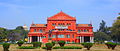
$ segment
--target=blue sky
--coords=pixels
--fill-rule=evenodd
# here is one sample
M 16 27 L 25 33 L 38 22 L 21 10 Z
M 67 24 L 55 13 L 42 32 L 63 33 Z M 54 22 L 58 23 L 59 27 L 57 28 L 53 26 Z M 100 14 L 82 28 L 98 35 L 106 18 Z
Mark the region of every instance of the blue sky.
M 61 10 L 66 13 L 72 16 L 77 18 L 77 23 L 82 24 L 89 24 L 90 22 L 91 21 L 93 25 L 94 29 L 95 32 L 99 27 L 99 22 L 100 24 L 101 20 L 104 20 L 107 24 L 107 26 L 112 26 L 112 24 L 118 15 L 118 14 L 120 11 L 120 0 L 0 0 L 0 27 L 5 27 L 9 29 L 13 29 L 18 26 L 23 26 L 25 24 L 29 27 L 32 22 L 40 24 L 44 24 L 48 22 L 46 22 L 47 17 L 53 16 L 55 14 L 61 11 Z

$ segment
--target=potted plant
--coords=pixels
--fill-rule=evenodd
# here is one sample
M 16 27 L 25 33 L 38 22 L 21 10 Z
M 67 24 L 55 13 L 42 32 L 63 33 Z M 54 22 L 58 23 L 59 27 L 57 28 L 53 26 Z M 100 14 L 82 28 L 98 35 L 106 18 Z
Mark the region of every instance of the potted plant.
M 10 51 L 8 50 L 10 46 L 10 43 L 3 43 L 3 47 L 4 51 Z
M 23 46 L 21 45 L 25 42 L 23 41 L 19 41 L 17 42 L 18 46 Z
M 52 43 L 47 43 L 45 44 L 47 48 L 47 50 L 51 50 L 53 45 Z
M 90 50 L 90 49 L 93 45 L 93 43 L 80 43 L 86 48 L 88 49 L 86 50 Z
M 40 42 L 33 42 L 32 45 L 33 43 L 33 47 L 41 47 L 42 43 Z
M 52 41 L 53 46 L 56 44 L 54 43 L 56 42 Z
M 65 41 L 60 41 L 57 43 L 61 46 L 59 47 L 63 47 L 65 45 Z

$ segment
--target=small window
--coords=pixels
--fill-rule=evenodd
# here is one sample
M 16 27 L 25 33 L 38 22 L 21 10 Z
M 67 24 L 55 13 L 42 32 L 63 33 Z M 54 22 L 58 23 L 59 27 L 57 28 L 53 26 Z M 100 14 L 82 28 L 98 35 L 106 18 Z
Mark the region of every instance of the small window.
M 56 35 L 52 35 L 52 38 L 56 38 Z
M 36 29 L 34 29 L 34 32 L 36 32 Z
M 46 38 L 46 36 L 41 37 L 44 38 Z
M 78 33 L 82 32 L 80 31 L 82 30 L 78 30 Z
M 73 40 L 72 43 L 75 43 Z
M 72 38 L 74 38 L 74 34 L 73 33 Z
M 67 38 L 70 38 L 70 35 L 66 35 Z
M 58 38 L 64 38 L 64 35 L 58 35 Z
M 38 31 L 43 32 L 41 29 Z
M 52 26 L 55 26 L 57 24 L 53 23 L 52 22 Z
M 84 31 L 85 32 L 87 32 L 86 28 Z

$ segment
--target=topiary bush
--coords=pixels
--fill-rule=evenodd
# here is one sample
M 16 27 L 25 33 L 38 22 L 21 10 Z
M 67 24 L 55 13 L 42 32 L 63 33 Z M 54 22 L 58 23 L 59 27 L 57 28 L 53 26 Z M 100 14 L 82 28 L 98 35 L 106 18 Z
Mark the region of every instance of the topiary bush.
M 56 44 L 54 43 L 56 42 L 52 41 L 53 46 Z
M 40 42 L 32 42 L 34 48 L 35 47 L 41 47 L 42 43 Z
M 93 43 L 80 43 L 86 48 L 88 49 L 86 50 L 90 50 L 90 49 L 93 45 Z
M 18 46 L 23 46 L 21 45 L 25 42 L 23 41 L 19 41 L 17 42 Z
M 4 51 L 9 51 L 10 43 L 3 43 L 3 47 Z
M 35 47 L 29 46 L 21 46 L 17 48 L 21 49 L 35 49 Z
M 108 43 L 104 43 L 107 45 L 108 49 L 112 48 L 113 51 L 117 45 L 117 43 L 110 42 L 106 42 Z
M 47 43 L 45 44 L 47 48 L 45 49 L 50 50 L 51 50 L 53 46 L 53 44 L 51 43 Z
M 65 45 L 65 41 L 60 41 L 57 43 L 61 46 L 59 47 L 63 47 Z

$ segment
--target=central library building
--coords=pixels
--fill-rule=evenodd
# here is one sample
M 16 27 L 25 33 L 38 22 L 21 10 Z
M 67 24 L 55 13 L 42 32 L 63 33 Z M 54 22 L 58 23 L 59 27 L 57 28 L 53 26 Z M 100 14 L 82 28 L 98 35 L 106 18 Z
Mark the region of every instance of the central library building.
M 93 44 L 94 40 L 93 29 L 92 24 L 77 24 L 76 22 L 76 18 L 68 15 L 68 14 L 65 13 L 61 11 L 60 12 L 52 16 L 47 18 L 47 24 L 36 24 L 32 23 L 30 27 L 30 32 L 28 34 L 28 43 L 35 42 L 40 42 L 47 43 L 49 40 L 50 39 L 53 41 L 60 41 L 62 40 L 66 42 L 67 43 L 79 43 L 88 42 L 92 42 Z

